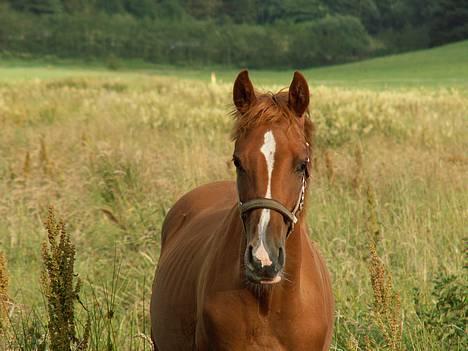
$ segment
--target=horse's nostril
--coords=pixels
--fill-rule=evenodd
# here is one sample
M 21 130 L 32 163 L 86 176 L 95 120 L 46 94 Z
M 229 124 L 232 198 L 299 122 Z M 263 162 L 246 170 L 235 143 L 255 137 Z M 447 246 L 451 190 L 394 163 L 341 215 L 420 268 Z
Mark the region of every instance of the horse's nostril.
M 279 248 L 278 259 L 278 264 L 282 266 L 284 265 L 284 251 L 282 247 Z

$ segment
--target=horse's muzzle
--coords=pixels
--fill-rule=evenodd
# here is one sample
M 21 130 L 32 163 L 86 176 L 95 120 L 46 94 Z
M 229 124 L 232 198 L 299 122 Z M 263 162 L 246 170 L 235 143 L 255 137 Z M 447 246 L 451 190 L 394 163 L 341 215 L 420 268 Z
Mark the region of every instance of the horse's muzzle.
M 282 247 L 279 248 L 276 255 L 268 255 L 268 262 L 259 259 L 253 252 L 253 246 L 249 245 L 245 253 L 244 262 L 245 260 L 245 271 L 246 277 L 250 282 L 258 284 L 273 284 L 281 281 L 281 274 L 283 270 L 285 261 L 284 248 Z

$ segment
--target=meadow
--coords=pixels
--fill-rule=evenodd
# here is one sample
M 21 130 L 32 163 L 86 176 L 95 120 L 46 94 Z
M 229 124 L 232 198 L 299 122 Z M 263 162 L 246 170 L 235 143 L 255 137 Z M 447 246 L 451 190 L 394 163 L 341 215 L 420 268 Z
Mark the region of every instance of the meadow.
M 148 305 L 154 271 L 158 259 L 161 222 L 172 203 L 187 191 L 206 182 L 234 178 L 235 172 L 230 162 L 233 145 L 230 136 L 231 82 L 223 81 L 214 84 L 201 80 L 176 77 L 164 77 L 153 72 L 88 74 L 60 67 L 66 74 L 50 75 L 47 68 L 32 68 L 41 72 L 41 78 L 28 79 L 28 68 L 5 65 L 0 72 L 9 72 L 0 83 L 0 252 L 7 260 L 0 272 L 0 296 L 4 311 L 0 328 L 0 349 L 49 350 L 46 291 L 41 281 L 44 272 L 40 246 L 47 240 L 46 223 L 50 205 L 62 220 L 75 248 L 75 272 L 81 280 L 79 303 L 74 304 L 78 335 L 84 334 L 86 322 L 90 317 L 89 350 L 150 350 Z M 466 334 L 467 308 L 466 257 L 468 142 L 467 134 L 468 98 L 463 83 L 450 85 L 450 76 L 441 87 L 431 84 L 422 88 L 400 83 L 397 89 L 383 89 L 357 84 L 352 76 L 343 86 L 319 83 L 309 74 L 311 86 L 311 115 L 317 129 L 307 217 L 311 238 L 318 243 L 332 273 L 336 308 L 335 332 L 332 350 L 465 350 L 468 345 Z M 258 82 L 255 72 L 250 76 L 265 89 L 275 91 L 283 88 L 287 81 L 259 75 Z
M 308 78 L 313 86 L 323 86 L 354 88 L 364 88 L 373 90 L 388 89 L 398 90 L 410 88 L 417 89 L 422 87 L 434 89 L 449 88 L 456 88 L 464 92 L 468 91 L 468 40 L 429 49 L 371 59 L 347 64 L 303 69 L 302 73 Z M 25 56 L 20 59 L 16 57 L 9 57 L 0 54 L 0 81 L 14 82 L 35 79 L 49 79 L 98 76 L 99 77 L 115 77 L 117 69 L 118 75 L 130 79 L 137 79 L 140 74 L 172 77 L 210 82 L 211 78 L 211 72 L 215 72 L 219 83 L 231 83 L 235 79 L 238 69 L 223 66 L 193 67 L 158 65 L 136 60 L 120 60 L 116 58 L 111 58 L 105 62 L 89 60 L 85 62 L 81 60 L 59 59 L 55 57 L 37 58 Z M 272 85 L 287 86 L 290 82 L 291 70 L 250 70 L 260 87 L 267 89 Z

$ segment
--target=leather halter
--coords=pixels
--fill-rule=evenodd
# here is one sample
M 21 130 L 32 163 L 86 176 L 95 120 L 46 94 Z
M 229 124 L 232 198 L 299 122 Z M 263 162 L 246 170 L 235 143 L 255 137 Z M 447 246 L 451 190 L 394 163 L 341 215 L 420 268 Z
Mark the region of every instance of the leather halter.
M 257 209 L 268 209 L 273 210 L 281 214 L 286 219 L 289 221 L 289 226 L 286 238 L 291 234 L 294 229 L 294 225 L 298 222 L 297 216 L 302 209 L 304 205 L 305 197 L 306 179 L 307 175 L 303 175 L 302 179 L 302 183 L 301 190 L 299 194 L 298 199 L 294 208 L 291 212 L 284 205 L 277 201 L 273 199 L 269 198 L 259 198 L 253 199 L 243 203 L 239 200 L 239 207 L 242 221 L 245 229 L 244 215 L 252 210 Z

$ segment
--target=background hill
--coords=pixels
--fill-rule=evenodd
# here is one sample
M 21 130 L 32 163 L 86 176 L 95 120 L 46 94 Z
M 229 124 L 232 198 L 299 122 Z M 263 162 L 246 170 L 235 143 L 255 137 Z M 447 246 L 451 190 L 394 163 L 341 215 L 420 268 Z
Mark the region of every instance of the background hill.
M 98 59 L 112 65 L 119 59 L 140 59 L 151 63 L 206 66 L 215 64 L 234 67 L 266 68 L 313 67 L 361 60 L 365 58 L 430 47 L 468 38 L 468 2 L 461 0 L 312 0 L 240 0 L 105 0 L 0 0 L 0 53 L 4 56 L 54 56 L 64 58 Z

